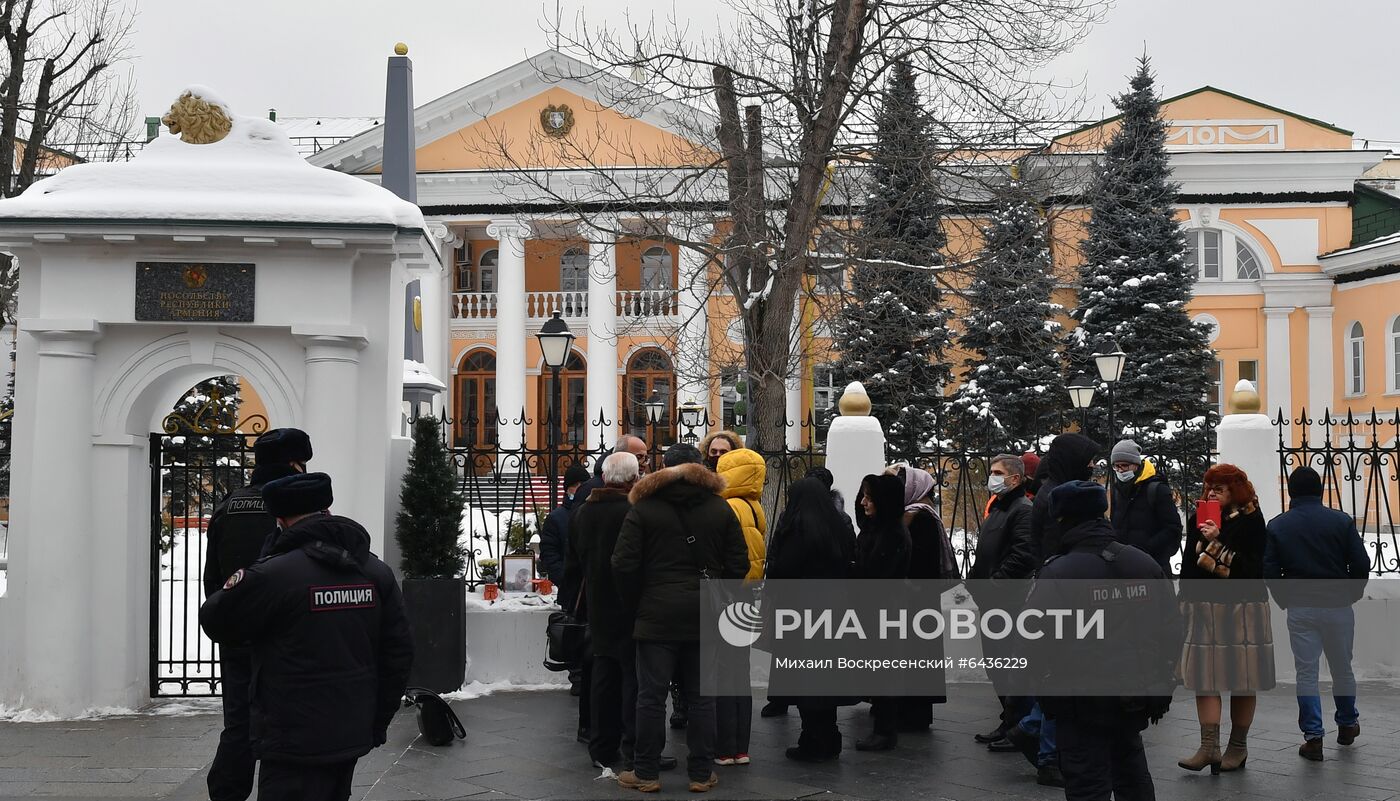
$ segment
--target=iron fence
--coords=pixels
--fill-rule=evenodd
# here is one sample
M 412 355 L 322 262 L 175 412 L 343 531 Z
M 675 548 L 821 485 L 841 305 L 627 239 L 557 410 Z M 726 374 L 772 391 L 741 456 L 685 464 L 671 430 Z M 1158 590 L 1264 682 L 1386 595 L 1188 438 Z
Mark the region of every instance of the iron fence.
M 1281 414 L 1274 420 L 1279 433 L 1280 496 L 1286 505 L 1287 476 L 1297 467 L 1310 466 L 1322 476 L 1325 503 L 1345 512 L 1355 520 L 1372 562 L 1372 574 L 1378 576 L 1400 574 L 1400 543 L 1397 539 L 1397 520 L 1395 511 L 1400 502 L 1400 417 L 1396 411 L 1381 412 L 1375 409 L 1359 416 L 1350 410 L 1340 415 L 1327 410 L 1318 418 L 1312 418 L 1304 408 L 1298 418 L 1291 420 Z
M 450 442 L 454 421 L 444 415 L 440 419 L 465 502 L 460 543 L 466 555 L 465 579 L 472 590 L 494 579 L 504 555 L 531 553 L 531 543 L 553 505 L 552 498 L 563 496 L 559 478 L 571 463 L 592 466 L 610 452 L 601 439 L 592 444 L 570 437 L 560 448 L 538 447 L 503 448 L 471 436 L 455 443 Z M 1019 443 L 1003 443 L 1001 447 L 966 448 L 932 437 L 932 447 L 915 454 L 887 453 L 889 464 L 906 462 L 928 470 L 935 479 L 935 497 L 965 576 L 970 569 L 988 497 L 986 478 L 991 461 L 1001 453 L 1044 452 L 1055 435 L 1074 427 L 1056 429 L 1051 420 L 1044 435 Z M 1133 431 L 1147 455 L 1172 488 L 1181 510 L 1200 495 L 1200 478 L 1215 459 L 1214 430 L 1218 417 L 1213 414 Z M 826 427 L 809 414 L 805 420 L 774 426 L 782 432 L 783 447 L 757 449 L 767 468 L 762 502 L 770 533 L 775 529 L 791 484 L 826 463 L 823 438 Z M 716 429 L 706 413 L 704 423 L 688 430 L 682 425 L 674 438 L 664 427 L 647 438 L 649 465 L 659 469 L 664 451 L 674 439 L 696 441 L 696 431 Z M 493 430 L 508 423 L 493 419 L 485 429 L 474 419 L 465 419 L 461 431 Z M 510 426 L 529 428 L 533 422 L 523 416 L 507 421 Z M 1100 460 L 1099 477 L 1106 475 L 1106 463 Z M 1111 443 L 1101 443 L 1106 458 Z M 551 473 L 551 460 L 558 459 L 558 467 Z

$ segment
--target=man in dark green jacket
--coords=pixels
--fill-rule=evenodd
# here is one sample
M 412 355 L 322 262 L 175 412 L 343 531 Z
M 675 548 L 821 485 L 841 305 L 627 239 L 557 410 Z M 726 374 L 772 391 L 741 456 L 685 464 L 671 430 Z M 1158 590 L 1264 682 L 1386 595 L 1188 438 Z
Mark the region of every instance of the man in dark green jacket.
M 700 465 L 697 452 L 690 448 L 697 460 L 647 475 L 634 486 L 629 497 L 633 507 L 625 519 L 612 557 L 613 576 L 624 601 L 636 611 L 637 729 L 634 770 L 619 775 L 621 786 L 653 793 L 659 788 L 660 755 L 665 744 L 665 701 L 672 678 L 679 679 L 689 712 L 687 730 L 689 790 L 703 793 L 718 783 L 712 768 L 715 734 L 714 699 L 701 696 L 700 611 L 702 578 L 742 579 L 748 571 L 748 549 L 737 518 L 719 494 L 725 488 L 723 479 Z

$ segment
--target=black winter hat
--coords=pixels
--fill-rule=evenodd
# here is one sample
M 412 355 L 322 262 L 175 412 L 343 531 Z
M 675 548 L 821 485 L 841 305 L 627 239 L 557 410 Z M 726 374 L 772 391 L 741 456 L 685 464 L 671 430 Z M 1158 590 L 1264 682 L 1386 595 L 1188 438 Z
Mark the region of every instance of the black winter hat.
M 563 486 L 568 487 L 584 483 L 590 479 L 590 472 L 580 464 L 576 463 L 570 465 L 565 472 Z
M 677 443 L 670 446 L 663 455 L 663 465 L 668 468 L 685 464 L 703 464 L 704 458 L 696 447 L 687 443 Z
M 253 447 L 256 461 L 260 464 L 288 464 L 292 462 L 306 463 L 310 461 L 313 454 L 311 442 L 308 433 L 296 428 L 277 428 L 264 433 L 255 440 Z
M 1054 518 L 1065 521 L 1082 521 L 1103 517 L 1108 508 L 1107 493 L 1102 485 L 1091 481 L 1071 481 L 1055 487 L 1051 494 L 1051 513 Z
M 286 518 L 315 513 L 329 509 L 333 501 L 331 477 L 324 473 L 306 473 L 278 479 L 264 485 L 262 495 L 267 512 L 278 518 Z
M 828 491 L 834 487 L 834 476 L 829 469 L 823 466 L 816 466 L 807 471 L 805 478 L 814 478 L 820 481 Z
M 1322 497 L 1324 493 L 1322 479 L 1316 470 L 1307 466 L 1296 468 L 1288 477 L 1288 489 L 1290 498 L 1313 497 Z

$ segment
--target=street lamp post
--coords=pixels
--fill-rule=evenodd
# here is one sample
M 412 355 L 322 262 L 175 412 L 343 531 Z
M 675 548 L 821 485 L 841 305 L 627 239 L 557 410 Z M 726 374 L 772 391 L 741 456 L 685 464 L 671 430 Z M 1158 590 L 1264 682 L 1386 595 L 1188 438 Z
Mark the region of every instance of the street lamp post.
M 1073 407 L 1081 412 L 1081 430 L 1087 430 L 1087 413 L 1092 403 L 1095 392 L 1095 383 L 1084 374 L 1080 372 L 1067 386 Z
M 695 430 L 701 426 L 704 412 L 704 407 L 693 399 L 681 404 L 678 409 L 678 415 L 681 426 L 685 429 L 685 433 L 682 437 L 682 441 L 693 445 L 698 439 Z
M 550 319 L 546 321 L 536 336 L 542 349 L 544 360 L 551 373 L 551 403 L 549 425 L 549 447 L 550 451 L 549 474 L 549 493 L 551 510 L 559 505 L 559 480 L 558 467 L 559 447 L 561 439 L 560 424 L 562 397 L 560 381 L 560 372 L 566 361 L 575 337 L 562 319 L 559 311 L 555 311 Z
M 1097 371 L 1102 382 L 1107 385 L 1109 397 L 1109 428 L 1110 440 L 1117 442 L 1118 434 L 1116 423 L 1115 386 L 1121 377 L 1126 359 L 1126 355 L 1114 340 L 1109 340 L 1105 345 L 1102 351 L 1093 354 Z
M 657 427 L 666 413 L 666 404 L 658 391 L 655 389 L 644 405 L 649 425 L 651 445 L 658 453 L 660 444 L 657 438 Z

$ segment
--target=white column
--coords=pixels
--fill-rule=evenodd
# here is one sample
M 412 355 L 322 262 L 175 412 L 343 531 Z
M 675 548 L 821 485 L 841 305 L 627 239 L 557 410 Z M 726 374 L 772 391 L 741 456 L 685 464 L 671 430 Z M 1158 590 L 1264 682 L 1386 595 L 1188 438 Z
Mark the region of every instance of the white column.
M 23 640 L 10 644 L 22 651 L 24 705 L 61 714 L 75 714 L 92 705 L 96 661 L 107 656 L 93 652 L 93 573 L 106 568 L 93 563 L 92 539 L 98 536 L 103 514 L 88 502 L 93 496 L 93 420 L 95 344 L 103 332 L 96 320 L 23 320 L 19 331 L 36 339 L 34 374 L 20 378 L 33 386 L 21 396 L 30 403 L 16 409 L 22 425 L 30 430 L 17 439 L 16 474 L 25 474 L 12 501 L 18 539 L 12 538 L 13 578 L 10 590 L 24 606 Z
M 1226 414 L 1216 429 L 1218 462 L 1236 465 L 1254 479 L 1260 508 L 1266 519 L 1270 519 L 1283 511 L 1278 484 L 1279 472 L 1277 433 L 1268 416 L 1261 414 Z
M 1309 416 L 1317 422 L 1313 425 L 1310 434 L 1316 444 L 1320 444 L 1323 434 L 1324 412 L 1328 410 L 1335 412 L 1334 364 L 1335 356 L 1333 337 L 1333 306 L 1306 307 L 1309 327 L 1308 363 L 1309 398 L 1308 403 Z
M 802 407 L 802 378 L 806 364 L 805 329 L 803 317 L 803 302 L 800 296 L 794 303 L 790 328 L 791 354 L 787 370 L 788 375 L 785 381 L 785 442 L 788 449 L 797 450 L 802 449 L 803 423 L 806 417 Z
M 619 427 L 619 373 L 615 234 L 610 231 L 586 228 L 589 238 L 589 266 L 586 394 L 588 429 L 587 447 L 593 448 L 600 444 L 610 448 L 616 443 Z
M 1281 413 L 1286 420 L 1291 420 L 1294 414 L 1291 392 L 1291 380 L 1290 361 L 1291 357 L 1290 318 L 1293 307 L 1266 307 L 1262 310 L 1266 318 L 1266 375 L 1265 386 L 1257 387 L 1262 397 L 1266 398 L 1265 410 L 1271 419 L 1276 419 Z M 1286 433 L 1292 428 L 1285 423 L 1285 439 L 1291 440 Z
M 334 508 L 337 513 L 357 519 L 366 519 L 357 503 L 356 478 L 360 474 L 359 453 L 359 437 L 377 432 L 362 432 L 358 413 L 360 352 L 368 345 L 368 338 L 360 333 L 293 327 L 292 334 L 305 349 L 305 390 L 302 403 L 303 427 L 312 439 L 314 455 L 310 470 L 330 474 L 336 489 Z
M 524 243 L 531 230 L 525 223 L 513 220 L 492 221 L 487 228 L 488 236 L 498 241 L 496 333 L 496 402 L 499 415 L 499 446 L 502 451 L 518 450 L 525 445 L 524 419 L 526 410 L 526 296 Z
M 676 364 L 678 389 L 677 404 L 697 403 L 705 407 L 709 417 L 711 377 L 710 370 L 708 302 L 710 286 L 709 275 L 710 253 L 684 246 L 680 250 L 678 305 L 680 328 L 677 333 Z M 706 224 L 691 228 L 689 237 L 698 242 L 707 242 L 713 234 L 713 226 Z M 694 431 L 701 438 L 708 432 L 703 418 L 700 427 Z

